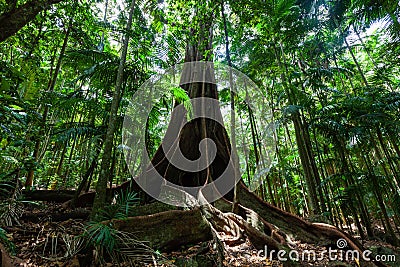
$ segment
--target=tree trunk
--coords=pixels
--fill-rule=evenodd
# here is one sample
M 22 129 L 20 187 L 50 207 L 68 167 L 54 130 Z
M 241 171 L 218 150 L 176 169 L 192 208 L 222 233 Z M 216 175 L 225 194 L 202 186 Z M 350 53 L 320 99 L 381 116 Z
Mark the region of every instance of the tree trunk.
M 68 201 L 73 198 L 75 191 L 76 190 L 32 190 L 34 191 L 27 190 L 22 191 L 22 192 L 26 200 L 35 201 L 45 201 L 62 203 Z
M 361 67 L 352 50 L 352 49 L 349 44 L 346 38 L 344 38 L 345 43 L 347 48 L 348 49 L 353 60 L 356 65 L 357 68 L 359 73 L 360 73 L 362 80 L 365 86 L 368 86 L 368 82 Z
M 230 139 L 232 144 L 231 149 L 232 156 L 234 164 L 234 180 L 236 181 L 240 174 L 239 165 L 239 160 L 237 151 L 236 146 L 236 137 L 235 130 L 236 132 L 235 122 L 236 124 L 235 117 L 235 96 L 236 94 L 233 81 L 232 64 L 230 55 L 229 44 L 229 39 L 227 25 L 226 17 L 224 11 L 224 1 L 221 4 L 221 13 L 223 20 L 224 27 L 225 43 L 226 59 L 228 63 L 229 69 L 230 103 L 231 111 L 230 116 L 231 114 L 230 123 L 231 121 L 230 130 L 231 134 Z M 233 214 L 238 212 L 238 200 L 237 187 L 235 183 L 234 190 L 234 194 L 232 210 Z
M 35 18 L 38 13 L 49 8 L 52 5 L 60 2 L 64 0 L 32 0 L 22 5 L 17 8 L 11 8 L 11 10 L 0 15 L 0 42 L 1 42 L 14 35 L 23 27 L 28 23 Z
M 60 70 L 62 61 L 67 47 L 69 36 L 72 28 L 73 18 L 72 16 L 69 21 L 68 27 L 66 31 L 61 49 L 60 53 L 54 73 L 50 78 L 48 91 L 53 92 L 55 88 L 56 81 Z M 49 106 L 46 105 L 43 112 L 42 123 L 40 131 L 39 136 L 44 135 L 46 124 L 47 117 L 49 112 Z M 33 186 L 34 176 L 34 170 L 33 168 L 28 171 L 28 173 L 25 185 L 26 188 L 30 188 Z M 37 138 L 35 144 L 33 156 L 36 163 L 39 159 L 39 153 L 41 141 L 40 137 L 35 137 Z
M 99 210 L 103 207 L 106 202 L 106 191 L 108 179 L 110 175 L 110 164 L 113 146 L 114 135 L 116 128 L 118 108 L 119 106 L 121 95 L 121 91 L 123 80 L 123 76 L 127 53 L 129 42 L 129 34 L 131 30 L 133 17 L 133 13 L 136 5 L 134 0 L 132 1 L 130 9 L 129 16 L 126 29 L 126 34 L 124 40 L 117 76 L 116 84 L 111 105 L 110 115 L 106 134 L 104 142 L 104 151 L 101 163 L 100 172 L 96 189 L 96 195 L 95 200 L 93 204 L 93 208 L 91 217 L 94 219 L 98 214 Z
M 292 120 L 294 124 L 296 139 L 297 144 L 300 158 L 304 172 L 304 176 L 306 180 L 306 183 L 308 191 L 310 203 L 310 211 L 312 215 L 316 215 L 320 214 L 321 209 L 320 208 L 317 194 L 316 185 L 311 164 L 311 161 L 306 145 L 303 126 L 299 112 L 294 113 L 292 116 Z
M 88 169 L 86 171 L 78 187 L 72 200 L 71 206 L 74 208 L 79 196 L 85 187 L 89 186 L 88 181 L 90 176 L 92 176 L 95 169 L 97 167 L 99 155 L 100 155 L 102 144 L 102 139 L 97 139 L 99 140 L 97 145 L 94 145 L 95 149 L 96 149 L 95 154 Z
M 145 216 L 132 217 L 124 220 L 113 220 L 112 224 L 119 230 L 138 233 L 140 239 L 150 241 L 153 247 L 166 251 L 175 249 L 184 244 L 212 239 L 213 228 L 219 231 L 226 231 L 239 238 L 243 231 L 257 248 L 264 244 L 270 244 L 274 247 L 285 249 L 287 233 L 292 235 L 303 241 L 317 243 L 323 240 L 327 244 L 335 244 L 338 238 L 344 238 L 348 243 L 350 247 L 360 252 L 364 250 L 358 241 L 332 226 L 323 224 L 313 224 L 267 203 L 248 190 L 241 180 L 237 187 L 238 201 L 238 214 L 230 213 L 233 202 L 221 200 L 214 203 L 216 205 L 224 202 L 228 209 L 225 213 L 208 204 L 204 204 L 199 208 L 183 211 L 179 210 L 167 211 Z M 215 121 L 203 118 L 198 118 L 187 121 L 185 112 L 174 110 L 163 141 L 164 145 L 171 146 L 179 142 L 178 148 L 187 159 L 194 160 L 198 159 L 201 155 L 200 151 L 196 149 L 204 138 L 211 138 L 216 145 L 217 150 L 215 160 L 202 171 L 192 172 L 179 169 L 169 161 L 162 145 L 158 148 L 149 165 L 142 174 L 151 185 L 158 190 L 162 185 L 152 183 L 153 176 L 149 175 L 153 168 L 165 179 L 177 185 L 190 187 L 206 185 L 218 177 L 228 168 L 233 168 L 230 158 L 232 149 L 228 135 L 223 126 Z M 191 29 L 192 34 L 197 36 L 197 44 L 188 43 L 186 50 L 185 62 L 201 61 L 208 60 L 211 48 L 211 26 L 210 19 L 206 19 L 204 24 L 200 25 L 199 33 Z M 102 166 L 102 173 L 99 178 L 93 214 L 97 212 L 105 202 L 113 135 L 109 135 L 111 126 L 109 124 L 106 139 L 107 145 L 104 150 L 109 156 L 103 157 Z M 198 98 L 206 98 L 219 99 L 215 83 L 195 82 L 180 85 L 188 94 L 191 99 Z M 214 111 L 214 116 L 222 119 L 221 111 L 218 106 Z M 115 117 L 119 101 L 113 100 Z M 194 197 L 204 200 L 200 189 Z M 224 196 L 229 200 L 233 200 L 233 191 Z M 177 135 L 175 127 L 185 125 Z M 204 74 L 213 77 L 212 68 Z M 200 44 L 207 43 L 206 47 L 200 48 Z M 308 156 L 307 151 L 303 151 L 303 156 Z M 299 113 L 296 120 L 301 120 Z M 153 230 L 159 228 L 159 233 Z M 311 165 L 308 171 L 312 172 Z M 205 112 L 204 105 L 201 110 Z M 121 185 L 118 190 L 123 190 Z M 187 77 L 181 77 L 183 81 Z
M 194 244 L 199 242 L 212 240 L 212 236 L 211 229 L 208 223 L 202 216 L 200 209 L 194 209 L 187 211 L 175 210 L 162 212 L 146 216 L 131 217 L 123 220 L 113 220 L 112 223 L 115 228 L 121 231 L 134 233 L 138 240 L 150 241 L 150 246 L 161 251 L 171 251 L 183 245 Z

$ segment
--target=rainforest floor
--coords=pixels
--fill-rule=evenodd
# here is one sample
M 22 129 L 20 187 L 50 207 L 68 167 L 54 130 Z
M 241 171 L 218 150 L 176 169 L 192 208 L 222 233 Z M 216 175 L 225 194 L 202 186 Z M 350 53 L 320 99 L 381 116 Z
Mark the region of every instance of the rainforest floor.
M 87 266 L 80 263 L 88 254 L 82 254 L 79 250 L 83 249 L 83 243 L 73 242 L 74 238 L 82 235 L 89 221 L 90 208 L 66 209 L 60 204 L 43 202 L 41 206 L 25 206 L 23 213 L 18 222 L 11 226 L 4 228 L 10 241 L 15 245 L 15 255 L 3 255 L 2 266 L 23 266 L 70 267 Z M 172 252 L 166 253 L 154 250 L 154 257 L 144 259 L 140 264 L 140 255 L 138 256 L 139 260 L 134 266 L 180 266 L 197 267 L 218 266 L 218 263 L 228 266 L 283 266 L 283 262 L 276 260 L 271 261 L 252 246 L 248 239 L 232 244 L 228 244 L 223 241 L 230 238 L 224 233 L 219 233 L 219 237 L 222 241 L 224 252 L 224 259 L 219 261 L 215 241 L 205 242 L 184 247 Z M 364 247 L 378 254 L 396 254 L 396 262 L 385 262 L 389 266 L 399 266 L 400 256 L 400 248 L 391 245 L 378 238 L 374 240 L 361 241 Z M 297 262 L 296 266 L 361 266 L 355 261 L 330 261 L 327 254 L 321 260 L 320 256 L 316 261 L 311 259 Z M 294 240 L 292 247 L 301 256 L 303 252 L 312 250 L 320 253 L 328 248 L 321 246 L 315 246 L 299 242 Z M 93 250 L 92 266 L 118 266 L 106 257 L 102 258 Z M 381 226 L 375 222 L 375 228 L 377 232 L 382 231 Z M 72 218 L 62 220 L 65 214 Z M 120 266 L 133 266 L 122 262 Z

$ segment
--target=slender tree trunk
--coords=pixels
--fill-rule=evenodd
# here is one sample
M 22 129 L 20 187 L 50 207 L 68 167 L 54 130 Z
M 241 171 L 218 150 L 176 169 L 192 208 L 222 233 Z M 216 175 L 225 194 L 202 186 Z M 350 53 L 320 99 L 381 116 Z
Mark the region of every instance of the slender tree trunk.
M 312 146 L 311 141 L 309 129 L 309 126 L 304 116 L 303 111 L 301 115 L 303 127 L 302 128 L 304 139 L 304 143 L 307 153 L 312 172 L 317 193 L 318 193 L 320 204 L 320 213 L 326 210 L 325 200 L 324 199 L 324 195 L 322 191 L 321 181 L 316 162 L 315 161 L 315 157 Z
M 304 126 L 301 121 L 300 113 L 297 111 L 292 114 L 291 117 L 294 125 L 297 145 L 300 158 L 304 172 L 304 176 L 306 180 L 306 183 L 308 191 L 308 195 L 310 211 L 313 214 L 320 214 L 320 209 L 316 189 L 315 181 L 313 176 L 313 172 L 309 158 L 309 155 L 306 148 L 305 144 L 305 140 L 303 134 L 302 134 Z M 285 91 L 288 97 L 289 103 L 291 105 L 295 104 L 294 99 L 294 92 L 292 92 L 292 87 L 290 81 L 286 77 L 285 73 L 288 73 L 288 69 L 286 68 L 286 64 L 282 46 L 280 46 L 283 60 L 282 64 L 277 47 L 274 44 L 274 51 L 277 62 L 281 70 L 281 79 L 284 84 Z
M 102 139 L 99 139 L 99 142 L 97 148 L 96 146 L 95 154 L 91 162 L 89 167 L 86 171 L 78 187 L 72 200 L 72 207 L 74 207 L 79 196 L 83 190 L 89 186 L 90 186 L 89 179 L 93 174 L 96 167 L 97 167 L 99 155 L 100 155 L 102 144 Z
M 392 237 L 394 241 L 394 245 L 398 245 L 399 244 L 399 240 L 398 240 L 390 223 L 390 220 L 388 216 L 387 210 L 382 197 L 381 193 L 379 189 L 380 187 L 378 181 L 375 179 L 377 178 L 373 170 L 371 169 L 372 163 L 367 153 L 366 155 L 362 155 L 362 157 L 367 167 L 369 174 L 369 179 L 373 186 L 373 192 L 378 203 L 382 215 L 384 220 L 383 225 L 385 228 L 385 232 L 391 236 L 393 236 Z
M 75 137 L 73 140 L 73 142 L 71 148 L 69 152 L 68 162 L 67 164 L 67 168 L 64 175 L 63 174 L 63 179 L 64 185 L 65 187 L 68 183 L 68 179 L 70 171 L 71 165 L 71 163 L 75 150 L 78 139 L 78 137 Z
M 360 192 L 357 190 L 355 194 L 358 202 L 358 206 L 360 207 L 360 214 L 361 220 L 366 229 L 368 237 L 373 237 L 373 234 L 372 227 L 369 214 L 368 214 L 364 199 L 363 198 Z M 349 164 L 350 168 L 353 173 L 356 173 L 356 170 L 353 165 L 349 154 L 346 148 L 345 150 L 347 157 L 346 157 Z M 350 182 L 354 185 L 356 185 L 356 181 L 354 179 L 352 175 L 350 175 Z
M 123 76 L 127 53 L 129 42 L 129 34 L 131 30 L 133 17 L 133 13 L 135 8 L 135 1 L 132 1 L 130 9 L 129 16 L 126 29 L 126 36 L 125 34 L 121 55 L 120 62 L 118 70 L 116 84 L 111 105 L 110 115 L 106 134 L 104 144 L 104 151 L 101 163 L 100 173 L 96 187 L 96 194 L 93 206 L 91 218 L 95 220 L 101 208 L 105 205 L 106 201 L 106 191 L 108 178 L 110 175 L 110 164 L 113 146 L 114 133 L 116 128 L 118 109 L 120 101 L 121 95 L 121 91 L 123 80 Z
M 69 37 L 72 27 L 74 17 L 71 15 L 69 22 L 65 35 L 56 67 L 53 75 L 50 79 L 50 84 L 48 90 L 49 92 L 53 92 L 55 88 L 56 81 L 60 70 L 62 61 L 67 47 Z M 41 130 L 40 131 L 39 136 L 43 136 L 45 131 L 47 117 L 49 112 L 49 106 L 45 105 L 42 120 Z M 38 137 L 36 139 L 33 156 L 36 163 L 39 159 L 39 155 L 42 138 Z M 33 186 L 34 174 L 34 170 L 33 168 L 28 171 L 28 173 L 25 185 L 26 188 L 30 188 Z
M 315 181 L 313 176 L 313 172 L 305 144 L 304 136 L 300 133 L 304 132 L 302 130 L 301 118 L 298 112 L 292 115 L 292 119 L 294 123 L 296 138 L 296 142 L 298 147 L 300 159 L 303 167 L 304 172 L 304 176 L 306 180 L 307 189 L 309 197 L 310 205 L 310 212 L 314 215 L 320 214 L 320 210 L 317 193 Z
M 324 171 L 322 158 L 321 153 L 316 135 L 316 131 L 314 127 L 313 131 L 313 135 L 314 141 L 316 148 L 317 157 L 319 162 L 319 168 L 321 173 L 322 179 L 324 182 L 326 180 L 326 176 Z M 334 223 L 334 217 L 332 213 L 333 209 L 329 196 L 328 192 L 327 191 L 326 184 L 321 182 L 320 185 L 323 191 L 323 195 L 325 196 L 328 201 L 326 202 L 329 214 L 328 216 L 331 223 Z
M 57 176 L 59 176 L 60 178 L 61 175 L 63 163 L 64 163 L 65 155 L 67 151 L 68 146 L 68 142 L 65 142 L 64 146 L 63 147 L 63 151 L 62 149 L 61 155 L 57 168 L 56 172 Z
M 350 53 L 351 56 L 354 62 L 355 63 L 360 75 L 361 75 L 362 80 L 365 86 L 368 86 L 368 82 L 361 67 L 352 50 L 352 49 L 349 44 L 346 38 L 344 38 L 345 43 L 347 48 Z
M 236 133 L 235 135 L 236 130 L 235 123 L 236 125 L 235 104 L 235 95 L 236 95 L 233 81 L 232 64 L 230 55 L 229 44 L 229 39 L 227 25 L 226 17 L 224 11 L 224 3 L 222 0 L 221 7 L 221 14 L 223 19 L 225 40 L 225 46 L 226 58 L 228 63 L 229 69 L 230 98 L 231 114 L 231 119 L 230 117 L 231 125 L 230 124 L 231 132 L 231 137 L 230 135 L 232 149 L 231 150 L 232 156 L 234 163 L 234 172 L 235 178 L 234 176 L 235 182 L 240 175 L 238 154 L 236 148 Z M 238 200 L 237 187 L 235 184 L 234 191 L 234 197 L 232 203 L 233 203 L 232 210 L 233 213 L 238 213 Z
M 395 164 L 392 159 L 391 155 L 390 155 L 383 138 L 382 132 L 378 125 L 377 130 L 377 134 L 379 142 L 387 160 L 393 175 L 395 179 L 394 180 L 397 187 L 400 193 L 400 178 L 398 172 L 397 172 Z

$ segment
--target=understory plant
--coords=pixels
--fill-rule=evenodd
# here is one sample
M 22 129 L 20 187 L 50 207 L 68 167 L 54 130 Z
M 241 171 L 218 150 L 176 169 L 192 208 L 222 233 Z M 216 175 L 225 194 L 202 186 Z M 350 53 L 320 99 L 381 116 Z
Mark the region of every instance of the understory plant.
M 153 263 L 160 255 L 147 245 L 146 242 L 138 240 L 133 234 L 117 230 L 113 226 L 113 219 L 125 219 L 129 217 L 131 208 L 138 204 L 138 199 L 135 193 L 129 192 L 122 192 L 116 195 L 111 205 L 106 206 L 99 214 L 100 214 L 96 221 L 90 221 L 86 227 L 85 227 L 83 236 L 87 239 L 87 245 L 93 248 L 95 263 L 103 264 L 108 260 L 112 261 L 115 264 L 127 263 L 131 266 L 137 266 L 144 263 Z

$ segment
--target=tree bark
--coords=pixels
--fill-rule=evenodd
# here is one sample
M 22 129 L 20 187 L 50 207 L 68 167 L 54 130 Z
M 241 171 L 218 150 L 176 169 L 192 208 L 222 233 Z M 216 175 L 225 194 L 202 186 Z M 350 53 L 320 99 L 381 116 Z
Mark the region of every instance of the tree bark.
M 102 139 L 99 139 L 97 146 L 95 144 L 96 149 L 94 158 L 93 158 L 91 163 L 89 167 L 86 171 L 78 187 L 72 200 L 71 205 L 73 207 L 75 207 L 75 203 L 77 202 L 78 198 L 85 187 L 89 186 L 88 181 L 90 176 L 93 175 L 95 169 L 98 163 L 98 159 L 101 151 L 102 143 Z
M 135 1 L 132 1 L 130 9 L 129 16 L 126 29 L 126 34 L 124 39 L 120 62 L 118 70 L 116 84 L 111 105 L 110 115 L 106 134 L 104 142 L 104 151 L 101 163 L 100 172 L 96 189 L 96 195 L 95 200 L 93 204 L 93 208 L 91 216 L 93 220 L 97 215 L 99 211 L 104 205 L 106 202 L 106 191 L 108 179 L 111 174 L 110 171 L 110 165 L 113 146 L 114 133 L 116 129 L 118 108 L 120 102 L 123 79 L 124 70 L 126 59 L 129 42 L 129 32 L 131 31 L 133 16 L 133 12 L 136 6 Z
M 133 233 L 135 234 L 138 240 L 149 241 L 151 247 L 164 251 L 171 251 L 183 245 L 194 244 L 199 242 L 212 240 L 212 233 L 209 225 L 202 215 L 200 209 L 195 209 L 186 211 L 177 210 L 167 211 L 145 216 L 132 217 L 122 220 L 112 220 L 112 223 L 115 228 L 121 231 Z
M 50 220 L 53 222 L 57 222 L 66 221 L 70 219 L 78 220 L 77 219 L 87 220 L 90 214 L 90 211 L 86 210 L 74 210 L 76 211 L 66 212 L 48 212 L 30 213 L 26 213 L 22 215 L 20 219 L 26 221 L 33 222 L 37 223 L 46 220 Z
M 65 202 L 73 198 L 75 191 L 76 190 L 32 190 L 34 191 L 28 190 L 23 190 L 22 193 L 23 194 L 25 199 L 27 200 L 34 201 L 45 201 L 61 203 Z
M 0 42 L 1 42 L 14 35 L 23 27 L 35 18 L 38 13 L 49 8 L 52 5 L 60 2 L 64 0 L 32 0 L 16 8 L 11 8 L 11 10 L 0 15 Z
M 11 257 L 4 245 L 0 243 L 0 266 L 5 267 L 10 267 L 19 266 L 23 265 L 24 261 L 20 259 L 15 257 Z
M 225 40 L 225 45 L 226 59 L 228 63 L 229 69 L 229 73 L 230 105 L 231 109 L 230 116 L 231 116 L 230 121 L 231 122 L 230 129 L 231 134 L 230 139 L 232 145 L 231 147 L 231 151 L 234 164 L 234 179 L 236 180 L 240 175 L 238 154 L 236 149 L 235 118 L 235 96 L 236 94 L 233 81 L 232 64 L 230 55 L 229 42 L 229 38 L 227 26 L 227 22 L 224 10 L 224 1 L 221 4 L 221 13 L 223 20 Z M 234 190 L 234 195 L 232 209 L 233 214 L 238 212 L 238 200 L 237 187 L 235 183 Z

